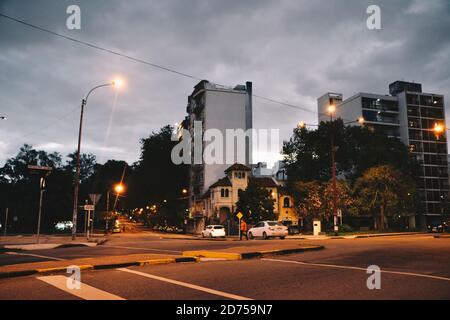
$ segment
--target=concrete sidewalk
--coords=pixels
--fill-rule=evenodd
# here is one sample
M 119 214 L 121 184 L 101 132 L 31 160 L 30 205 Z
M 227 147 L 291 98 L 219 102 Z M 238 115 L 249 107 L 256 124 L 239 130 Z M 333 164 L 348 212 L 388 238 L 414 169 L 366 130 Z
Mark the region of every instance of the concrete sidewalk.
M 17 250 L 23 250 L 27 251 L 32 250 L 42 250 L 59 248 L 84 246 L 93 247 L 106 242 L 106 239 L 103 234 L 95 234 L 88 240 L 82 236 L 77 236 L 77 240 L 72 240 L 71 236 L 63 235 L 42 235 L 39 239 L 39 243 L 37 243 L 37 239 L 35 235 L 24 235 L 14 236 L 0 237 L 0 249 Z
M 239 246 L 227 248 L 219 250 L 196 250 L 183 252 L 183 256 L 190 256 L 200 258 L 210 258 L 215 259 L 236 260 L 247 259 L 261 257 L 268 255 L 281 254 L 286 254 L 320 250 L 324 249 L 324 246 L 317 245 L 299 244 L 295 245 L 291 243 L 277 244 L 276 245 L 268 243 L 263 245 L 247 247 L 249 246 Z
M 309 235 L 303 235 L 287 236 L 286 239 L 305 240 L 316 240 L 339 239 L 347 239 L 370 238 L 376 237 L 397 236 L 404 236 L 423 235 L 430 234 L 425 232 L 399 232 L 393 233 L 371 233 L 363 234 L 343 235 L 333 236 L 321 235 L 317 236 Z

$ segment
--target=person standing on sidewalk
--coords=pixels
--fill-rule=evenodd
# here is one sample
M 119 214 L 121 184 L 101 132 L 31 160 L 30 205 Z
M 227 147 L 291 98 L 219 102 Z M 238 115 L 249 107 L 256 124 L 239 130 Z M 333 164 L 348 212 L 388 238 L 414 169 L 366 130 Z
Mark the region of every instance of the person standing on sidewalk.
M 241 219 L 241 223 L 240 228 L 241 232 L 240 233 L 240 239 L 241 241 L 244 235 L 247 241 L 248 240 L 247 229 L 247 225 L 244 219 Z

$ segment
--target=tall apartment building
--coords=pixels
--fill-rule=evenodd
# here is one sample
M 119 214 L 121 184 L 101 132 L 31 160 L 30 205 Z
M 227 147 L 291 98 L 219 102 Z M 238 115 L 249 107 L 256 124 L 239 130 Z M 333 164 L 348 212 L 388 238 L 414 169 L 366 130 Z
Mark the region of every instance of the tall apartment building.
M 201 80 L 194 88 L 194 90 L 188 98 L 187 111 L 188 115 L 182 125 L 190 132 L 192 137 L 194 137 L 194 126 L 195 122 L 201 122 L 202 126 L 202 151 L 212 142 L 203 142 L 203 133 L 209 129 L 215 129 L 220 131 L 225 139 L 227 129 L 241 129 L 245 131 L 252 128 L 252 82 L 246 82 L 246 85 L 238 85 L 233 88 L 227 88 L 211 83 L 206 80 Z M 204 194 L 212 184 L 223 177 L 224 172 L 231 164 L 226 162 L 226 153 L 224 149 L 224 158 L 221 164 L 206 164 L 203 160 L 201 164 L 194 164 L 193 159 L 190 168 L 190 196 L 189 203 L 191 216 L 196 217 L 201 217 L 204 213 L 202 212 L 201 201 Z M 251 139 L 247 139 L 245 143 L 245 161 L 239 161 L 248 166 L 252 165 Z M 238 155 L 235 151 L 233 162 L 238 162 Z M 195 145 L 193 142 L 191 155 L 193 158 Z
M 445 127 L 445 108 L 443 95 L 422 92 L 422 85 L 418 83 L 413 83 L 401 81 L 396 81 L 389 85 L 389 95 L 383 95 L 368 93 L 358 93 L 347 99 L 343 100 L 342 94 L 336 93 L 327 93 L 318 99 L 319 121 L 328 121 L 327 109 L 330 104 L 336 105 L 335 117 L 349 122 L 355 120 L 359 117 L 364 117 L 364 125 L 385 133 L 388 136 L 398 138 L 409 147 L 410 152 L 417 161 L 420 167 L 421 174 L 418 178 L 418 185 L 421 205 L 419 209 L 424 219 L 419 223 L 421 224 L 448 219 L 447 203 L 449 198 L 449 174 L 447 156 L 447 136 L 445 130 L 438 137 L 434 131 L 436 124 Z M 356 122 L 352 125 L 362 125 Z

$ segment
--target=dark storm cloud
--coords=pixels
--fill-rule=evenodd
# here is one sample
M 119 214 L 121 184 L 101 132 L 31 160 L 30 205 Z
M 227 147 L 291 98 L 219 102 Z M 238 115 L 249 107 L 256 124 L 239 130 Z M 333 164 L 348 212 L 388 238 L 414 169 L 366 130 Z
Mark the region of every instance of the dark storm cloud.
M 325 92 L 336 91 L 348 96 L 359 91 L 386 93 L 389 82 L 399 79 L 421 81 L 425 90 L 450 95 L 450 78 L 447 66 L 450 59 L 450 10 L 448 1 L 410 1 L 404 0 L 376 1 L 382 11 L 382 30 L 370 31 L 366 28 L 366 9 L 373 1 L 252 0 L 130 1 L 2 0 L 0 4 L 0 11 L 10 15 L 81 40 L 90 42 L 228 86 L 253 80 L 255 93 L 316 110 L 316 98 Z M 185 116 L 186 99 L 197 82 L 43 33 L 0 18 L 0 110 L 10 118 L 0 124 L 0 162 L 14 154 L 22 143 L 27 142 L 37 146 L 66 153 L 75 150 L 80 100 L 92 86 L 108 81 L 117 74 L 126 78 L 127 85 L 115 101 L 114 92 L 108 89 L 97 90 L 89 101 L 86 117 L 83 149 L 98 154 L 100 161 L 111 158 L 135 161 L 139 153 L 138 140 L 165 124 L 178 122 Z M 288 138 L 293 127 L 300 119 L 312 124 L 318 120 L 316 114 L 287 108 L 254 98 L 254 125 L 258 128 L 279 128 L 284 139 Z M 71 4 L 79 4 L 82 12 L 82 30 L 66 29 L 66 7 Z

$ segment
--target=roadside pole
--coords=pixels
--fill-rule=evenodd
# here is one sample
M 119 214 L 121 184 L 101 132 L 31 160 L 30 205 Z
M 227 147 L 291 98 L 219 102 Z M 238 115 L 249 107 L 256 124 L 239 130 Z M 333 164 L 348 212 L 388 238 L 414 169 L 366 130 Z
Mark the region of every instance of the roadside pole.
M 106 210 L 105 228 L 105 233 L 108 233 L 108 227 L 109 211 L 109 197 L 110 193 L 111 192 L 107 191 L 107 195 Z
M 38 174 L 40 178 L 39 182 L 40 192 L 39 204 L 38 217 L 38 221 L 36 237 L 37 243 L 39 243 L 40 231 L 41 220 L 42 206 L 43 194 L 45 190 L 46 184 L 46 177 L 49 176 L 53 169 L 52 167 L 39 166 L 33 165 L 28 165 L 27 167 L 30 172 L 34 174 Z
M 239 239 L 242 240 L 241 227 L 241 220 L 243 216 L 244 215 L 240 212 L 239 211 L 236 215 L 237 219 L 238 217 L 239 224 L 238 222 L 239 235 Z
M 87 221 L 85 228 L 86 228 L 86 237 L 88 241 L 90 239 L 91 227 L 91 212 L 95 211 L 95 205 L 87 204 L 85 204 L 83 208 L 84 209 L 86 213 L 86 217 Z
M 87 230 L 86 237 L 88 241 L 90 237 L 90 212 L 92 211 L 88 210 L 87 211 Z
M 8 218 L 8 214 L 9 208 L 6 208 L 5 217 L 5 225 L 4 234 L 5 238 L 7 234 L 7 228 Z
M 84 222 L 85 220 L 84 227 L 84 236 L 87 237 L 88 220 L 88 214 L 86 208 L 86 206 L 88 202 L 89 201 L 85 200 L 85 205 L 83 209 L 84 209 Z
M 241 220 L 239 217 L 239 239 L 242 240 L 241 229 Z
M 43 177 L 41 177 L 40 182 L 40 195 L 39 206 L 38 217 L 37 236 L 37 242 L 39 245 L 40 235 L 41 217 L 42 207 L 42 203 L 43 193 L 45 189 L 45 178 Z

